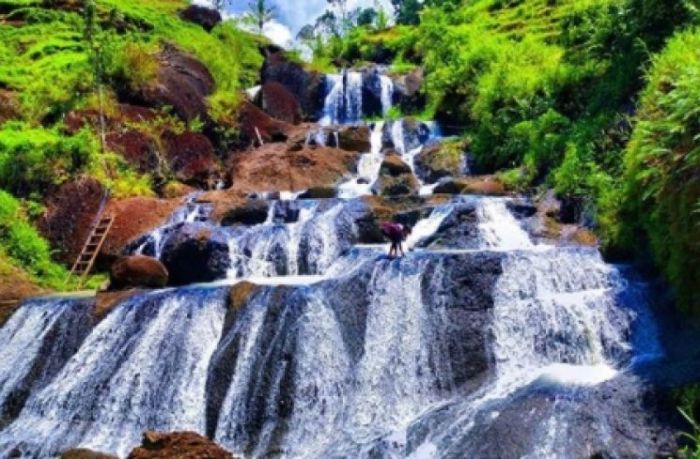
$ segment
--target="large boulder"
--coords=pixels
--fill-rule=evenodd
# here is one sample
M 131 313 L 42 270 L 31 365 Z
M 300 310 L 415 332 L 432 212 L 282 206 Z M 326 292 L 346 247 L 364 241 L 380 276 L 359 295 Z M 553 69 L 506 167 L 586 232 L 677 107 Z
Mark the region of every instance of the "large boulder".
M 292 124 L 299 124 L 302 119 L 301 105 L 295 95 L 290 92 L 284 85 L 276 81 L 269 81 L 262 86 L 262 104 L 263 110 L 274 118 Z
M 215 84 L 213 77 L 205 65 L 193 57 L 168 44 L 164 46 L 161 52 L 157 56 L 158 67 L 155 81 L 149 83 L 135 93 L 131 93 L 126 97 L 136 100 L 149 107 L 171 107 L 180 118 L 186 121 L 191 121 L 198 117 L 206 117 L 207 111 L 207 105 L 206 98 L 213 92 Z
M 206 225 L 200 224 L 186 224 L 175 230 L 169 237 L 163 248 L 162 260 L 170 275 L 170 285 L 184 285 L 198 283 L 210 282 L 220 279 L 225 278 L 230 264 L 229 247 L 225 235 L 214 231 Z
M 455 206 L 453 210 L 442 222 L 435 233 L 419 243 L 420 247 L 432 249 L 474 249 L 479 248 L 480 242 L 479 219 L 477 213 L 476 204 L 474 203 L 466 203 Z
M 422 179 L 429 183 L 434 183 L 445 177 L 456 177 L 467 173 L 464 148 L 466 147 L 462 141 L 446 141 L 428 145 L 416 156 L 414 161 L 417 172 Z
M 373 66 L 366 69 L 362 72 L 362 107 L 363 115 L 369 117 L 381 117 L 383 114 L 383 101 L 382 103 L 383 94 L 382 73 L 377 66 Z M 390 102 L 393 98 L 393 90 L 389 97 Z
M 215 9 L 209 8 L 199 5 L 194 4 L 189 6 L 180 12 L 179 15 L 181 19 L 197 24 L 209 32 L 222 21 L 222 15 Z
M 219 164 L 211 140 L 202 134 L 189 131 L 179 134 L 167 130 L 161 137 L 166 151 L 165 155 L 171 170 L 177 179 L 186 184 L 206 189 L 212 189 L 222 176 Z
M 113 132 L 106 135 L 106 146 L 108 149 L 118 153 L 130 164 L 142 173 L 152 173 L 157 170 L 160 162 L 160 158 L 158 154 L 158 146 L 155 140 L 149 134 L 136 130 L 125 130 L 127 131 Z
M 183 203 L 183 199 L 164 199 L 137 197 L 110 201 L 104 211 L 114 216 L 114 222 L 102 248 L 98 260 L 104 267 L 108 267 L 118 258 L 124 254 L 125 249 L 129 244 L 151 231 L 163 225 L 176 209 Z
M 242 142 L 249 145 L 251 144 L 259 146 L 260 140 L 264 143 L 279 142 L 286 142 L 292 127 L 291 125 L 282 121 L 275 119 L 248 101 L 244 102 L 239 110 L 238 119 L 238 126 Z
M 249 200 L 243 205 L 232 208 L 221 218 L 221 226 L 244 225 L 251 225 L 262 224 L 267 220 L 269 212 L 269 206 L 266 200 Z
M 164 288 L 168 283 L 168 272 L 164 265 L 158 260 L 150 257 L 136 255 L 118 258 L 112 266 L 110 272 L 110 288 L 114 290 L 120 290 L 128 288 L 136 288 L 140 287 L 149 288 Z
M 404 162 L 400 156 L 394 153 L 388 153 L 385 157 L 380 169 L 379 177 L 373 186 L 373 191 L 377 194 L 384 196 L 401 196 L 418 194 L 419 188 L 419 184 L 409 165 Z
M 56 192 L 49 196 L 46 203 L 47 208 L 39 223 L 40 230 L 56 251 L 56 255 L 59 260 L 68 264 L 73 263 L 81 251 L 86 240 L 89 235 L 95 219 L 105 201 L 106 191 L 96 179 L 90 178 L 83 178 L 75 181 L 65 183 Z
M 261 73 L 261 80 L 264 85 L 270 82 L 276 82 L 284 86 L 299 102 L 304 118 L 311 121 L 316 121 L 323 109 L 326 90 L 325 85 L 326 79 L 324 74 L 306 70 L 298 63 L 289 60 L 281 49 L 270 45 L 264 50 L 266 57 Z
M 395 88 L 394 95 L 394 104 L 399 106 L 404 113 L 414 113 L 421 110 L 425 104 L 425 96 L 421 91 L 425 78 L 424 69 L 420 67 L 408 73 L 400 76 L 394 79 L 394 84 Z
M 334 186 L 338 184 L 355 170 L 358 157 L 358 153 L 331 148 L 318 148 L 306 146 L 302 146 L 300 151 L 290 151 L 285 144 L 267 144 L 262 147 L 252 151 L 235 155 L 232 157 L 230 174 L 233 179 L 233 189 L 248 193 L 286 191 L 301 191 L 316 187 Z
M 369 152 L 371 149 L 371 143 L 370 139 L 371 133 L 368 126 L 345 126 L 338 129 L 337 134 L 338 145 L 333 145 L 344 150 L 365 153 Z
M 144 433 L 141 446 L 135 449 L 129 454 L 128 459 L 236 459 L 233 455 L 212 441 L 203 436 L 193 432 L 180 432 L 162 433 L 149 431 Z

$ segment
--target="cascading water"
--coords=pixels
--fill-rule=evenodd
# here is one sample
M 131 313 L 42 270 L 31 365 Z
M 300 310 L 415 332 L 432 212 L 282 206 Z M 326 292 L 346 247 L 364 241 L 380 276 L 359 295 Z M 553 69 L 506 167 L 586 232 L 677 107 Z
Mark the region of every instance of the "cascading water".
M 24 387 L 30 392 L 21 410 L 3 412 L 10 424 L 0 432 L 0 456 L 50 457 L 65 448 L 80 446 L 122 455 L 137 443 L 143 429 L 192 430 L 208 434 L 230 450 L 251 457 L 438 457 L 563 457 L 575 450 L 575 457 L 631 448 L 635 457 L 653 456 L 655 443 L 626 433 L 628 411 L 620 410 L 621 423 L 610 425 L 607 419 L 581 420 L 571 413 L 616 404 L 624 407 L 638 386 L 626 379 L 622 395 L 602 390 L 627 375 L 625 369 L 641 355 L 658 355 L 660 347 L 645 303 L 618 268 L 604 263 L 596 249 L 534 245 L 501 198 L 474 198 L 473 205 L 461 199 L 437 206 L 415 226 L 410 247 L 453 224 L 455 212 L 476 217 L 455 219 L 474 228 L 460 232 L 469 250 L 416 250 L 403 259 L 389 260 L 375 247 L 354 247 L 344 233 L 352 232 L 356 201 L 275 202 L 265 223 L 245 228 L 230 228 L 233 277 L 282 274 L 265 262 L 267 255 L 282 249 L 285 275 L 295 275 L 306 269 L 326 274 L 319 282 L 279 285 L 181 288 L 137 295 L 117 305 L 94 329 L 87 300 L 44 300 L 23 306 L 0 332 L 0 397 Z M 34 385 L 22 382 L 35 366 L 46 369 Z M 62 354 L 55 345 L 42 360 L 50 335 L 68 346 Z M 240 288 L 247 296 L 228 307 L 231 290 Z M 60 304 L 61 315 L 48 313 Z
M 320 122 L 322 126 L 359 123 L 362 117 L 362 74 L 358 72 L 349 71 L 345 71 L 341 74 L 331 74 L 326 76 L 327 86 L 327 94 L 324 105 L 324 112 Z
M 370 195 L 372 187 L 378 178 L 383 158 L 382 151 L 384 122 L 377 122 L 372 128 L 370 137 L 371 151 L 361 156 L 358 165 L 357 175 L 353 177 L 338 187 L 338 197 L 347 199 Z

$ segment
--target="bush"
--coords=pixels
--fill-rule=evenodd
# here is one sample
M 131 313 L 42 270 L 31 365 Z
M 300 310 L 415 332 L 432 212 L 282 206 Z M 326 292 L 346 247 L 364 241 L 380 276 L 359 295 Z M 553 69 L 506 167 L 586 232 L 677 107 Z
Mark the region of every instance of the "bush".
M 638 231 L 648 238 L 654 256 L 663 273 L 675 288 L 680 304 L 689 311 L 700 312 L 700 293 L 697 287 L 700 283 L 700 215 L 697 211 L 700 193 L 700 32 L 694 29 L 679 34 L 670 41 L 667 48 L 655 58 L 644 93 L 634 132 L 625 155 L 626 172 L 625 181 L 628 204 L 638 224 Z

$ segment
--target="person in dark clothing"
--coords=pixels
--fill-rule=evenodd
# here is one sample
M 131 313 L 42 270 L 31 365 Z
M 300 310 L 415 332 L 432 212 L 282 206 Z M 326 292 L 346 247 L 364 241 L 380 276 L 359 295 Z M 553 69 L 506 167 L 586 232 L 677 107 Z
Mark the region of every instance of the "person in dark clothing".
M 385 222 L 380 227 L 382 234 L 391 241 L 391 247 L 389 251 L 389 257 L 394 258 L 398 256 L 400 250 L 401 256 L 405 255 L 402 244 L 411 233 L 412 229 L 411 228 L 400 223 L 390 222 Z

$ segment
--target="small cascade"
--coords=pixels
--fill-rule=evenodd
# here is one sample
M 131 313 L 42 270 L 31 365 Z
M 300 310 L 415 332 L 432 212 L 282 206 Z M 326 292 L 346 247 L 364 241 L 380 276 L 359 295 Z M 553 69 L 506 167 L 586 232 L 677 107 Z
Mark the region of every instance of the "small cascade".
M 371 151 L 362 155 L 358 163 L 358 168 L 357 175 L 339 186 L 338 191 L 338 197 L 345 199 L 355 198 L 371 194 L 372 187 L 378 178 L 383 158 L 382 154 L 384 122 L 376 122 L 372 128 L 370 136 Z
M 53 379 L 68 359 L 76 352 L 91 329 L 92 322 L 90 301 L 70 298 L 45 298 L 31 301 L 23 305 L 0 331 L 0 360 L 5 371 L 0 372 L 0 429 L 4 426 L 6 420 L 18 415 L 29 395 L 41 389 Z
M 393 105 L 394 84 L 391 78 L 385 75 L 380 75 L 381 94 L 382 112 L 384 116 L 387 116 Z
M 363 114 L 362 109 L 362 87 L 363 79 L 361 73 L 347 70 L 340 74 L 333 74 L 327 75 L 327 94 L 324 105 L 323 115 L 320 122 L 322 126 L 345 124 L 354 124 L 360 122 Z
M 486 198 L 479 201 L 478 209 L 480 233 L 485 247 L 492 250 L 500 250 L 504 251 L 515 250 L 526 250 L 533 249 L 534 246 L 528 235 L 523 229 L 512 214 L 507 208 L 505 199 L 493 198 Z
M 192 193 L 186 199 L 184 205 L 177 208 L 164 224 L 154 230 L 145 237 L 142 238 L 142 242 L 131 252 L 136 255 L 146 255 L 161 259 L 166 237 L 176 228 L 180 225 L 186 223 L 200 223 L 208 221 L 211 211 L 211 205 L 196 202 L 201 193 Z

